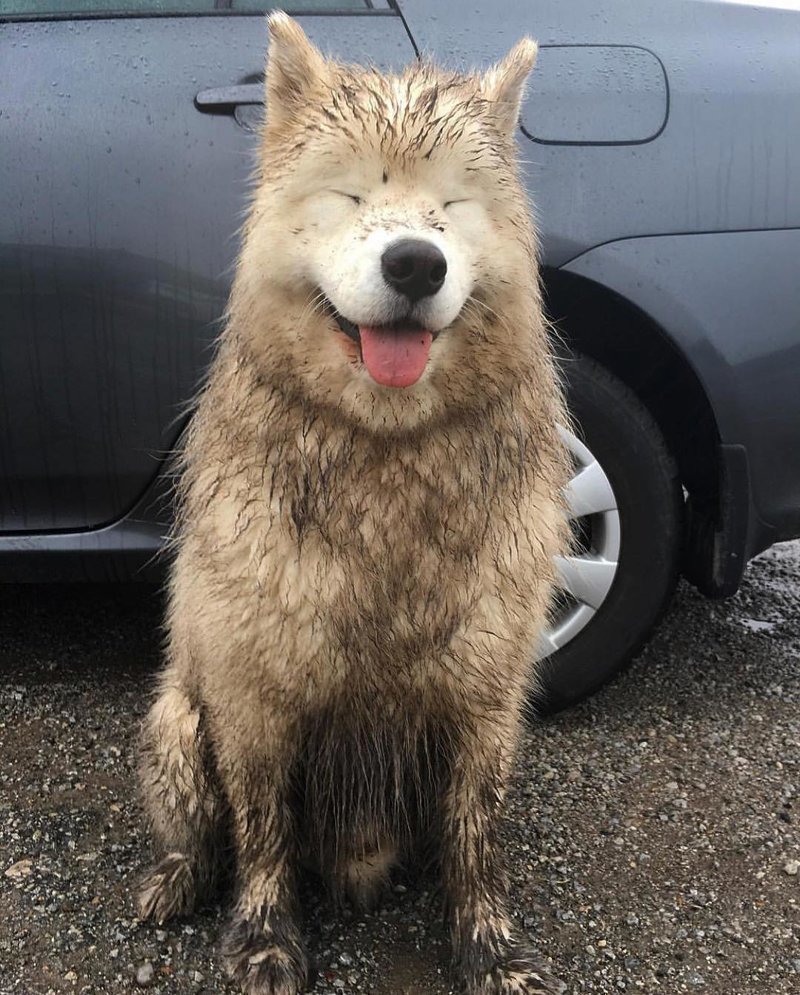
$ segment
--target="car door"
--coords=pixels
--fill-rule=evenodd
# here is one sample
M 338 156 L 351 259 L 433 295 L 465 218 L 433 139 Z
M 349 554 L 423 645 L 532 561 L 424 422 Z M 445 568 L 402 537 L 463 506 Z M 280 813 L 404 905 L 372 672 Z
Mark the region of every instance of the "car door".
M 186 418 L 186 406 L 208 361 L 226 299 L 255 141 L 253 122 L 258 117 L 266 40 L 265 3 L 243 0 L 0 0 L 0 505 L 0 534 L 88 531 L 118 520 L 134 505 L 158 474 Z M 297 6 L 304 29 L 325 51 L 352 60 L 374 59 L 385 65 L 407 62 L 414 52 L 400 17 L 387 5 L 360 0 L 300 0 L 280 5 L 290 13 Z

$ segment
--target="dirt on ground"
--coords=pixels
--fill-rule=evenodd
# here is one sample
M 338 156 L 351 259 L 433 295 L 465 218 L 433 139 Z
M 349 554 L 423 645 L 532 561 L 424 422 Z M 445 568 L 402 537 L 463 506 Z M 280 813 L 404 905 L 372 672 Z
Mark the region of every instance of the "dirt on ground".
M 519 927 L 550 962 L 569 992 L 728 995 L 798 995 L 800 984 L 800 544 L 785 544 L 752 563 L 741 592 L 731 601 L 711 604 L 683 585 L 654 639 L 626 674 L 592 699 L 562 714 L 537 722 L 526 736 L 510 800 L 504 843 L 513 880 L 513 908 Z M 161 600 L 152 587 L 9 587 L 0 592 L 0 995 L 60 993 L 234 993 L 216 954 L 226 909 L 213 907 L 161 929 L 137 921 L 130 893 L 150 854 L 135 790 L 135 739 L 159 663 Z M 380 911 L 360 919 L 335 910 L 310 883 L 304 890 L 307 936 L 318 971 L 313 992 L 383 995 L 445 995 L 451 991 L 437 898 L 427 883 L 399 877 Z

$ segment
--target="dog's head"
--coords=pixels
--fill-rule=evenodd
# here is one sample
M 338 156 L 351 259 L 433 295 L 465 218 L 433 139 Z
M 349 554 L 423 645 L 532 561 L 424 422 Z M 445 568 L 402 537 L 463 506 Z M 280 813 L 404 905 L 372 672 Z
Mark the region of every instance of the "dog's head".
M 447 73 L 421 62 L 397 77 L 327 61 L 292 20 L 280 12 L 269 17 L 270 43 L 266 77 L 266 119 L 253 206 L 246 230 L 233 304 L 257 354 L 270 372 L 314 403 L 331 406 L 376 430 L 410 429 L 455 404 L 469 404 L 502 389 L 506 377 L 531 349 L 528 332 L 538 306 L 533 242 L 527 206 L 516 175 L 514 136 L 525 80 L 535 60 L 536 43 L 523 39 L 500 64 L 481 76 Z

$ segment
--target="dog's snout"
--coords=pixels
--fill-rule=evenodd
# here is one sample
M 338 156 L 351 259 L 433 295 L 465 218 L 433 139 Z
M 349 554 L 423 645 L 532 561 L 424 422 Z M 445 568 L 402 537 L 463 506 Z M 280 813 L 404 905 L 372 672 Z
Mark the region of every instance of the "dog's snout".
M 442 288 L 447 271 L 447 262 L 443 253 L 432 243 L 422 239 L 407 238 L 396 241 L 387 247 L 381 258 L 383 277 L 389 285 L 412 301 L 416 301 L 435 294 Z

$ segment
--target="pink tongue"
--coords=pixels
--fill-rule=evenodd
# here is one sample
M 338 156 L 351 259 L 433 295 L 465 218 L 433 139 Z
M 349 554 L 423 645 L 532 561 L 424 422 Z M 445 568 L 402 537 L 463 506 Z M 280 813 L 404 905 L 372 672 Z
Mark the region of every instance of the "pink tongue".
M 374 380 L 381 385 L 400 388 L 410 386 L 418 381 L 425 369 L 433 337 L 429 330 L 389 329 L 377 327 L 359 326 L 363 361 Z

